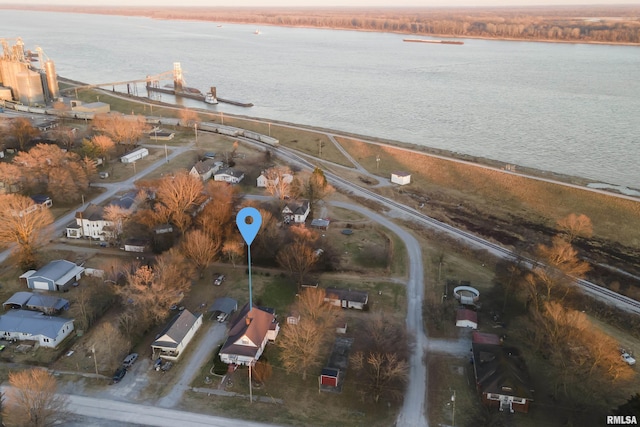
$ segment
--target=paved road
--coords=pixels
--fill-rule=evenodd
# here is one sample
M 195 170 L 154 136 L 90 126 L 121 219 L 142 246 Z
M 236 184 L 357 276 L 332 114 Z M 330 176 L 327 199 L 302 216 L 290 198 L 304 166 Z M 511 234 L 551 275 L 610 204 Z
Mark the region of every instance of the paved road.
M 110 184 L 106 183 L 94 184 L 96 186 L 102 187 L 107 190 L 88 202 L 98 204 L 112 197 L 116 194 L 133 188 L 135 181 L 152 172 L 181 154 L 191 149 L 191 144 L 178 147 L 171 147 L 172 153 L 165 158 L 160 159 L 145 169 L 139 172 L 125 181 Z M 57 220 L 53 224 L 53 237 L 60 236 L 68 224 L 74 220 L 76 211 L 72 211 Z M 0 253 L 0 263 L 3 263 L 11 253 L 11 248 Z M 83 205 L 80 209 L 87 205 Z
M 140 425 L 158 427 L 267 427 L 271 425 L 254 422 L 187 412 L 140 404 L 75 395 L 63 395 L 68 397 L 69 403 L 67 410 L 82 418 L 73 422 L 73 424 L 87 426 L 91 425 L 102 426 L 129 426 Z M 7 389 L 6 385 L 3 390 Z

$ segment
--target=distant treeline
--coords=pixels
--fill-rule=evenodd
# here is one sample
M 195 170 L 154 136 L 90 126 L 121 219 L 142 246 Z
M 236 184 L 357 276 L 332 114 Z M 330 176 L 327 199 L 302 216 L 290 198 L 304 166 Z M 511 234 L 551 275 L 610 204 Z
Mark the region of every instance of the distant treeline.
M 201 20 L 217 22 L 359 30 L 459 37 L 474 37 L 504 39 L 556 41 L 586 43 L 592 42 L 640 44 L 640 6 L 591 6 L 557 7 L 489 8 L 379 8 L 373 9 L 351 8 L 318 9 L 312 8 L 218 8 L 186 7 L 182 8 L 114 7 L 65 7 L 35 6 L 30 8 L 72 12 L 144 16 L 161 19 Z M 20 9 L 28 8 L 24 6 L 13 6 Z

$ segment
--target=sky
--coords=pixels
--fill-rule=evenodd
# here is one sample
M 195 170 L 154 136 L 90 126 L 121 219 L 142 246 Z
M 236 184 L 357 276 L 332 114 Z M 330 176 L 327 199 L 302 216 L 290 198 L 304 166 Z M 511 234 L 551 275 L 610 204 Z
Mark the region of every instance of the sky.
M 76 5 L 87 6 L 92 5 L 97 6 L 101 5 L 118 6 L 207 6 L 214 7 L 218 6 L 233 7 L 301 7 L 305 6 L 328 7 L 425 7 L 460 6 L 511 6 L 576 5 L 593 4 L 612 5 L 627 4 L 640 5 L 640 0 L 181 0 L 48 0 L 0 0 L 0 5 L 14 4 L 29 5 L 46 5 L 67 6 Z

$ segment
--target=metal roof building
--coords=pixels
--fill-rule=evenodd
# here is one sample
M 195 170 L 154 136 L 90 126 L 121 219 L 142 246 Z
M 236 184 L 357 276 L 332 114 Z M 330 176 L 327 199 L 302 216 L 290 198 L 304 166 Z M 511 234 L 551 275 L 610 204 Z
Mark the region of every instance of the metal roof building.
M 69 307 L 69 301 L 65 299 L 57 297 L 29 292 L 17 292 L 6 301 L 3 304 L 4 309 L 26 309 L 38 311 L 48 314 L 56 314 L 63 310 L 67 310 Z
M 31 270 L 20 276 L 20 279 L 25 280 L 28 288 L 53 291 L 62 291 L 68 289 L 69 285 L 80 279 L 85 267 L 78 266 L 74 263 L 66 260 L 57 260 L 51 262 L 37 271 Z
M 73 319 L 48 316 L 42 313 L 25 310 L 11 310 L 0 317 L 0 335 L 7 339 L 16 339 L 22 341 L 37 341 L 40 346 L 54 348 L 68 336 L 74 330 Z

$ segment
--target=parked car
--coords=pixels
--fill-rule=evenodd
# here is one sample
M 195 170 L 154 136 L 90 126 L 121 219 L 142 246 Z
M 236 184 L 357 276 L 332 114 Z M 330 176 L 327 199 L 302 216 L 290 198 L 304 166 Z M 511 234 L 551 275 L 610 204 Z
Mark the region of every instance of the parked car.
M 114 384 L 119 382 L 123 379 L 126 374 L 127 370 L 123 367 L 121 367 L 117 369 L 113 376 L 113 382 Z
M 220 286 L 224 280 L 225 279 L 225 275 L 221 274 L 215 274 L 213 284 L 217 286 Z
M 138 357 L 138 354 L 136 353 L 132 353 L 127 356 L 126 357 L 123 362 L 123 366 L 124 368 L 128 368 L 132 366 L 136 361 Z
M 621 356 L 623 361 L 627 363 L 629 365 L 635 365 L 636 361 L 629 353 L 624 352 Z

